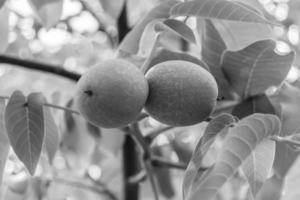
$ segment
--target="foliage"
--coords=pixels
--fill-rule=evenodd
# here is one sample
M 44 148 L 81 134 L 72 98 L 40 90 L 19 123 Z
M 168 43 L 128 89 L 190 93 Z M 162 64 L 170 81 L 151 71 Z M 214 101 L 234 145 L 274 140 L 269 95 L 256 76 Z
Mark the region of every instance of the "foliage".
M 143 184 L 141 199 L 163 198 L 191 200 L 202 199 L 211 200 L 216 199 L 285 200 L 300 199 L 296 186 L 299 181 L 299 100 L 300 96 L 299 81 L 298 36 L 293 35 L 299 24 L 296 0 L 290 0 L 291 8 L 289 20 L 273 14 L 270 5 L 277 8 L 284 5 L 278 1 L 212 0 L 199 0 L 181 1 L 173 0 L 159 1 L 121 0 L 117 1 L 101 0 L 29 0 L 17 5 L 15 0 L 0 0 L 0 74 L 1 78 L 0 105 L 0 163 L 1 199 L 61 199 L 69 197 L 80 199 L 114 199 L 137 200 L 140 183 L 148 180 L 149 184 Z M 217 104 L 210 116 L 202 122 L 191 126 L 180 127 L 167 125 L 153 119 L 143 110 L 138 117 L 124 127 L 108 129 L 91 124 L 82 117 L 74 100 L 75 84 L 83 72 L 88 71 L 90 67 L 105 60 L 121 58 L 134 64 L 145 74 L 156 64 L 190 62 L 200 66 L 215 78 L 219 91 Z M 169 94 L 166 104 L 174 100 Z M 119 99 L 120 107 L 124 106 L 124 99 Z M 32 69 L 23 70 L 14 66 Z M 123 94 L 130 95 L 126 89 Z

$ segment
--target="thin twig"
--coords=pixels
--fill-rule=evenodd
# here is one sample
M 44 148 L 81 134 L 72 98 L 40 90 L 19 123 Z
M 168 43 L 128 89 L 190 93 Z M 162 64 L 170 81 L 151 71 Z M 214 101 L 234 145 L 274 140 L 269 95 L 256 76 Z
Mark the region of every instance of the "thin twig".
M 171 162 L 167 160 L 166 160 L 163 158 L 156 156 L 152 156 L 151 158 L 151 162 L 153 166 L 158 167 L 162 167 L 173 168 L 181 170 L 185 170 L 187 167 L 187 165 L 183 163 L 177 163 Z
M 64 110 L 64 111 L 79 115 L 81 115 L 80 112 L 66 107 L 61 106 L 48 103 L 46 103 L 42 105 L 56 109 Z M 11 97 L 5 96 L 0 96 L 0 99 L 4 99 L 7 100 Z
M 165 126 L 167 127 L 163 127 L 159 129 L 153 131 L 146 136 L 145 139 L 148 143 L 151 143 L 156 137 L 165 132 L 173 129 L 177 127 L 169 126 Z M 211 117 L 208 117 L 205 121 L 205 122 L 209 122 L 214 119 L 213 118 L 213 117 L 209 116 Z
M 143 152 L 143 157 L 144 165 L 146 172 L 148 178 L 149 178 L 152 189 L 154 194 L 155 200 L 159 200 L 158 190 L 156 185 L 154 177 L 152 171 L 152 163 L 151 158 L 152 156 L 150 147 L 143 136 L 139 128 L 137 123 L 133 123 L 130 127 L 132 131 L 131 130 L 131 134 L 140 146 Z
M 64 107 L 57 105 L 46 103 L 43 105 L 49 107 L 56 109 L 58 109 L 68 112 L 79 115 L 81 115 L 80 112 L 66 107 Z
M 270 137 L 271 140 L 279 142 L 285 143 L 289 145 L 290 145 L 298 150 L 300 149 L 300 142 L 296 140 L 293 140 L 293 138 L 289 137 L 271 136 L 273 137 Z
M 137 123 L 132 123 L 134 124 L 131 124 L 129 128 L 130 128 L 131 131 L 130 132 L 132 137 L 133 137 L 137 144 L 139 144 L 143 152 L 143 155 L 144 159 L 149 159 L 150 157 L 151 151 L 149 146 L 145 139 L 141 133 Z
M 157 187 L 155 181 L 155 179 L 153 173 L 152 165 L 151 160 L 145 160 L 145 162 L 144 162 L 147 175 L 149 179 L 152 189 L 154 194 L 155 200 L 159 200 L 159 196 Z
M 117 200 L 118 199 L 116 195 L 110 190 L 107 188 L 107 184 L 104 183 L 100 181 L 97 181 L 90 177 L 88 173 L 84 174 L 87 175 L 84 177 L 87 177 L 91 182 L 92 180 L 92 183 L 96 185 L 96 187 L 97 188 L 98 188 L 97 186 L 99 186 L 104 190 L 105 190 L 105 192 L 107 195 L 108 196 L 113 200 Z
M 157 136 L 167 131 L 175 128 L 176 127 L 168 126 L 166 127 L 164 127 L 157 130 L 155 130 L 148 134 L 145 138 L 146 141 L 151 143 Z
M 127 182 L 130 184 L 134 184 L 139 183 L 146 179 L 147 175 L 145 170 L 141 170 L 140 172 L 135 175 L 132 176 L 128 178 Z

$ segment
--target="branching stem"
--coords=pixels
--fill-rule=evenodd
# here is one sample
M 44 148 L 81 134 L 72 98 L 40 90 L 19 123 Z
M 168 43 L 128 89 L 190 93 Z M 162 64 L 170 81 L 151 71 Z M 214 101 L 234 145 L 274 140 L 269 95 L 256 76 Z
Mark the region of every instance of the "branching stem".
M 112 200 L 117 200 L 117 198 L 111 191 L 106 188 L 102 187 L 101 188 L 97 187 L 94 186 L 86 183 L 79 182 L 71 180 L 68 180 L 64 178 L 58 177 L 54 177 L 51 179 L 47 179 L 47 181 L 54 182 L 62 184 L 67 185 L 78 188 L 92 191 L 101 195 L 105 195 L 109 197 Z

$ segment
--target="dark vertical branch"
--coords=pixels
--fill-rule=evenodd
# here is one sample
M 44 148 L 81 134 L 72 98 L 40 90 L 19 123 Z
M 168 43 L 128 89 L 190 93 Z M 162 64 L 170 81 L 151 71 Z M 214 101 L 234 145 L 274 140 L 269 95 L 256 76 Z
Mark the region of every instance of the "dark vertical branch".
M 128 23 L 127 12 L 127 6 L 126 1 L 125 1 L 121 12 L 117 22 L 117 26 L 119 38 L 119 43 L 123 40 L 126 35 L 130 30 Z
M 137 183 L 130 183 L 128 182 L 129 178 L 139 173 L 140 167 L 139 162 L 140 162 L 138 153 L 136 150 L 136 146 L 135 142 L 129 134 L 127 134 L 125 140 L 123 147 L 123 158 L 124 186 L 124 200 L 137 200 L 139 199 L 138 194 L 139 196 L 139 184 Z M 117 22 L 117 26 L 119 39 L 119 43 L 123 40 L 126 35 L 130 30 L 129 25 L 128 27 L 127 12 L 127 5 L 126 0 L 125 1 L 123 7 Z
M 125 140 L 123 148 L 123 166 L 124 170 L 123 174 L 124 178 L 124 200 L 135 200 L 139 199 L 138 194 L 139 196 L 139 184 L 137 183 L 130 183 L 128 182 L 129 178 L 135 175 L 139 172 L 140 168 L 140 165 L 138 164 L 139 158 L 138 151 L 137 153 L 135 142 L 132 137 L 128 134 L 127 134 L 125 138 Z

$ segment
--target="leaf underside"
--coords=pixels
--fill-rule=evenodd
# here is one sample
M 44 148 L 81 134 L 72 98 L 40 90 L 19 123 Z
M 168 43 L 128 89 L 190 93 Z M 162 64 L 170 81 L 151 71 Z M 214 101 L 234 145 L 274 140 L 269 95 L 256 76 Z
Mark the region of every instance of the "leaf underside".
M 203 136 L 198 143 L 193 153 L 193 154 L 186 171 L 183 182 L 183 195 L 185 196 L 191 191 L 192 187 L 195 187 L 195 180 L 199 179 L 202 175 L 198 168 L 202 166 L 202 161 L 204 157 L 215 140 L 218 134 L 229 125 L 234 123 L 235 119 L 232 115 L 228 114 L 221 114 L 216 117 L 208 124 Z
M 194 182 L 194 187 L 187 196 L 187 200 L 196 200 L 200 197 L 207 200 L 212 200 L 216 196 L 218 192 L 227 181 L 236 173 L 238 169 L 242 164 L 261 142 L 266 140 L 268 136 L 277 135 L 280 130 L 280 120 L 275 115 L 263 114 L 254 114 L 247 117 L 242 120 L 234 127 L 229 129 L 228 133 L 226 137 L 222 148 L 218 156 L 214 165 L 211 169 L 206 171 L 199 179 Z
M 24 164 L 32 176 L 35 171 L 41 153 L 44 136 L 44 120 L 43 111 L 44 97 L 39 93 L 31 93 L 26 100 L 26 98 L 21 91 L 15 91 L 11 96 L 6 107 L 5 112 L 5 122 L 9 140 L 14 151 L 18 157 Z
M 270 140 L 264 140 L 258 145 L 257 146 L 255 150 L 251 152 L 250 156 L 243 162 L 242 166 L 242 170 L 250 186 L 250 189 L 252 197 L 255 198 L 262 187 L 264 183 L 267 179 L 269 175 L 272 168 L 273 163 L 275 154 L 275 142 Z

